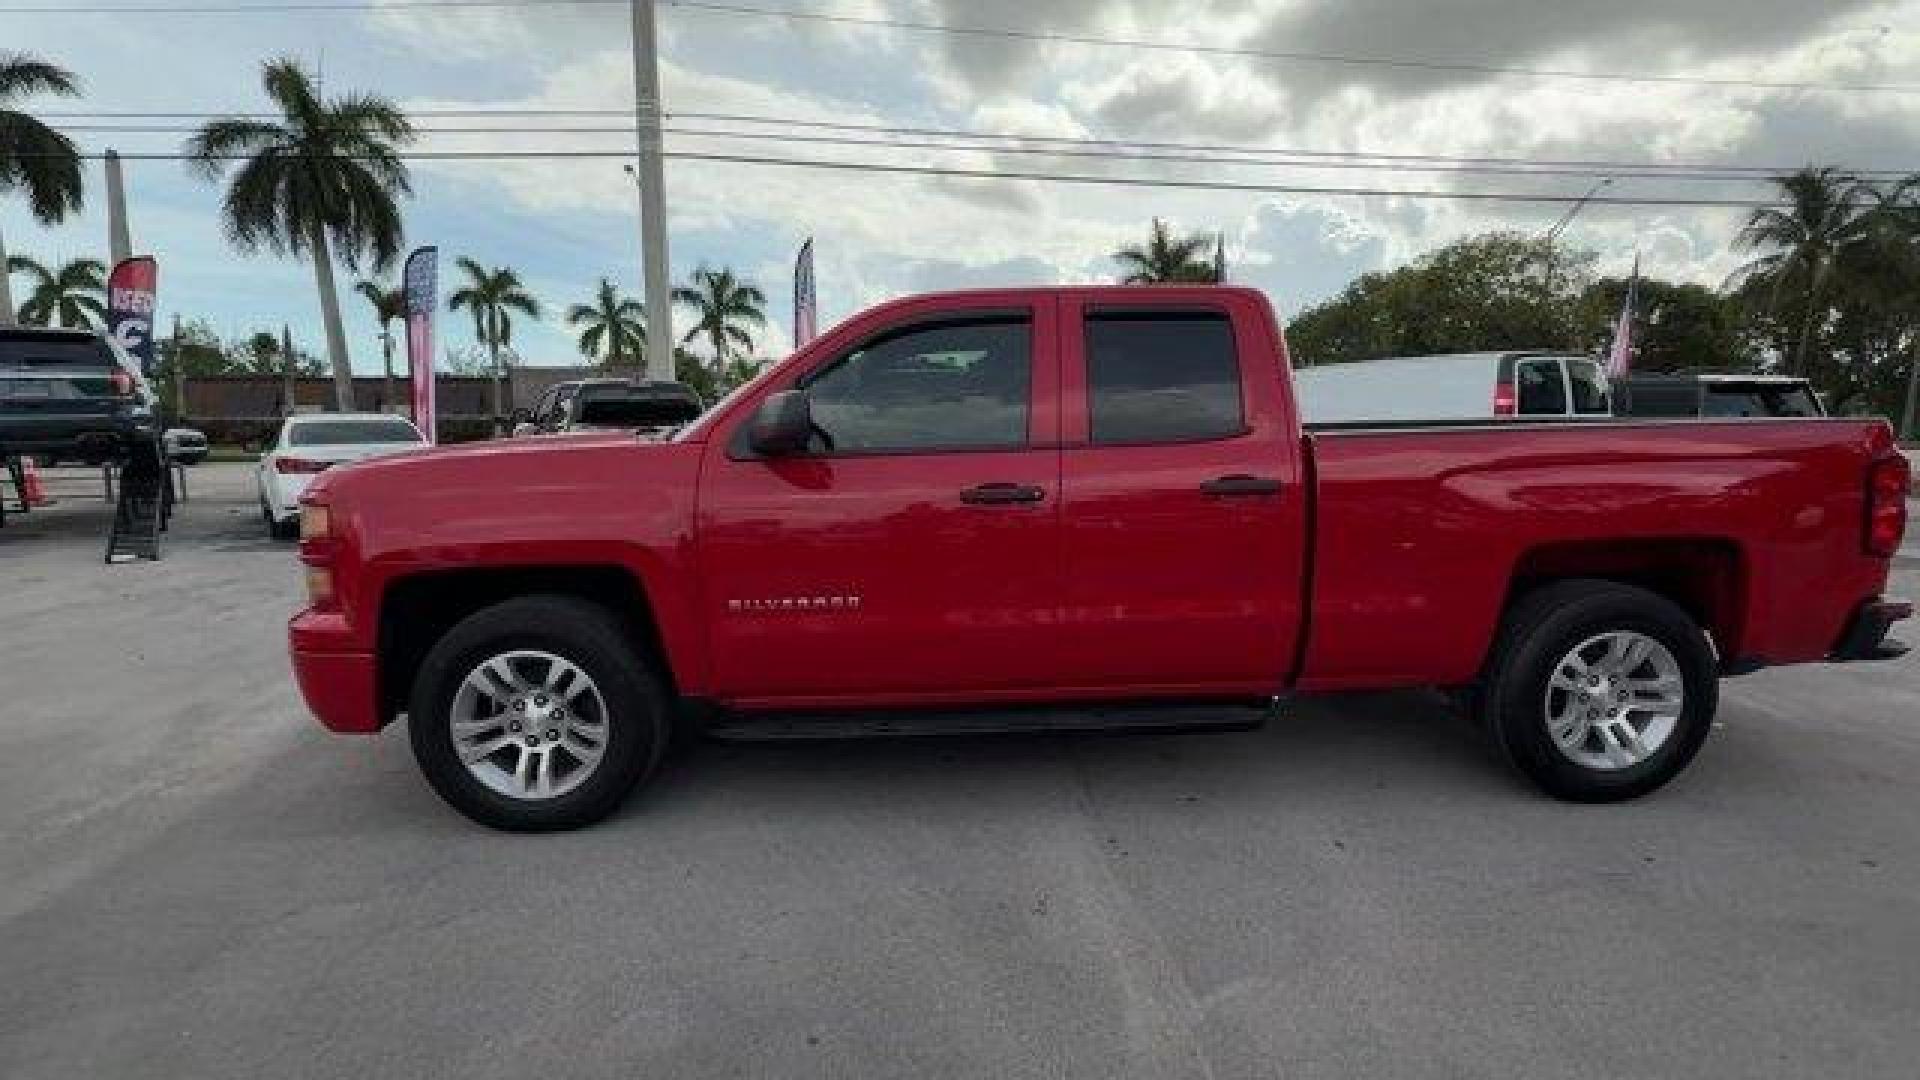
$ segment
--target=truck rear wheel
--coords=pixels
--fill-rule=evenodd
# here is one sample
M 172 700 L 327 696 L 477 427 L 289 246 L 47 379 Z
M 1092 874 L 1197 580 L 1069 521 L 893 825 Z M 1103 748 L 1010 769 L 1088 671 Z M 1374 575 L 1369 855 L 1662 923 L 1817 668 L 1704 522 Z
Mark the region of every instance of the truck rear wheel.
M 420 666 L 410 700 L 409 731 L 414 755 L 429 783 L 446 802 L 479 823 L 509 831 L 551 831 L 582 827 L 606 817 L 655 768 L 667 739 L 666 707 L 658 682 L 640 659 L 616 618 L 603 607 L 571 597 L 552 595 L 512 599 L 468 616 L 434 645 Z
M 1655 593 L 1610 581 L 1577 580 L 1553 584 L 1526 595 L 1509 613 L 1496 644 L 1480 704 L 1486 726 L 1517 768 L 1547 794 L 1575 802 L 1612 802 L 1638 797 L 1667 783 L 1688 765 L 1709 733 L 1718 702 L 1714 652 L 1704 632 L 1683 610 Z

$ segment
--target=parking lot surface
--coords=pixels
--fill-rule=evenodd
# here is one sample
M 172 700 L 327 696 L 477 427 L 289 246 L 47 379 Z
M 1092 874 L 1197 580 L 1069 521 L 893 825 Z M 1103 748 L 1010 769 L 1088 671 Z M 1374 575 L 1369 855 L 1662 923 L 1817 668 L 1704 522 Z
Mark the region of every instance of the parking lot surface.
M 1724 684 L 1720 726 L 1689 774 L 1646 801 L 1602 808 L 1554 804 L 1520 785 L 1434 694 L 1400 693 L 1296 701 L 1259 733 L 693 747 L 611 822 L 577 835 L 515 836 L 481 831 L 440 804 L 415 774 L 402 730 L 371 739 L 329 736 L 307 719 L 290 679 L 281 630 L 300 592 L 292 548 L 264 538 L 245 465 L 201 466 L 160 564 L 100 566 L 107 516 L 94 475 L 57 473 L 61 504 L 0 529 L 0 1076 L 11 1078 L 144 1077 L 1453 1077 L 1903 1077 L 1920 1073 L 1920 661 L 1773 670 Z M 1901 560 L 1894 592 L 1920 594 L 1920 561 Z

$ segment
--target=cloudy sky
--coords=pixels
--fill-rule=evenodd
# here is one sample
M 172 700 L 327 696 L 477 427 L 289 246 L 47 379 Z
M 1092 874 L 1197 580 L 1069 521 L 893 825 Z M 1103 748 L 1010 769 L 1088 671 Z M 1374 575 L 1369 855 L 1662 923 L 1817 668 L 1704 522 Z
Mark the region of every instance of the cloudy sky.
M 1812 162 L 1862 169 L 1920 170 L 1920 0 L 1615 0 L 1459 0 L 1421 4 L 1389 0 L 745 0 L 723 4 L 659 4 L 670 151 L 1226 184 L 1236 191 L 841 171 L 678 158 L 667 165 L 674 276 L 703 263 L 731 265 L 767 290 L 773 324 L 762 353 L 785 351 L 792 251 L 807 234 L 817 237 L 823 323 L 895 294 L 948 287 L 1111 280 L 1113 248 L 1139 238 L 1156 213 L 1186 230 L 1224 230 L 1234 279 L 1264 288 L 1285 313 L 1333 294 L 1358 273 L 1394 265 L 1453 237 L 1492 227 L 1544 230 L 1564 205 L 1246 189 L 1343 188 L 1578 195 L 1598 177 L 1359 166 L 1338 153 L 1624 163 L 1606 194 L 1626 198 L 1755 199 L 1766 191 L 1753 181 L 1647 174 L 1630 166 L 1792 166 Z M 417 112 L 424 150 L 624 150 L 632 137 L 615 129 L 632 100 L 625 6 L 594 1 L 459 7 L 388 0 L 357 10 L 94 15 L 89 6 L 269 6 L 273 0 L 0 0 L 0 48 L 26 49 L 74 70 L 88 91 L 82 102 L 39 102 L 39 111 L 207 113 L 263 109 L 257 71 L 263 57 L 292 54 L 323 74 L 328 91 L 377 90 Z M 552 311 L 545 323 L 515 332 L 526 363 L 571 363 L 574 345 L 556 316 L 604 275 L 638 292 L 635 190 L 618 157 L 417 160 L 407 239 L 519 270 Z M 219 193 L 172 160 L 129 163 L 135 245 L 162 258 L 162 312 L 207 318 L 227 336 L 289 322 L 301 343 L 320 351 L 310 267 L 229 249 L 217 216 Z M 1602 253 L 1602 270 L 1623 270 L 1638 249 L 1648 273 L 1718 283 L 1733 265 L 1737 209 L 1593 204 L 1567 234 Z M 873 140 L 873 133 L 718 119 L 714 116 L 1286 150 L 1290 160 L 1177 162 L 1081 156 L 716 137 L 698 130 Z M 49 231 L 32 224 L 17 198 L 0 201 L 0 221 L 12 250 L 47 259 L 104 254 L 101 187 L 95 165 L 86 214 Z M 55 119 L 88 149 L 173 152 L 185 136 L 180 130 L 106 131 L 103 126 L 180 128 L 193 120 L 67 115 Z M 376 329 L 357 297 L 348 300 L 356 369 L 377 370 Z M 467 343 L 472 327 L 454 321 L 442 340 Z M 788 9 L 832 18 L 794 19 L 744 9 Z M 940 33 L 899 22 L 1002 32 Z M 517 116 L 446 116 L 458 110 L 502 110 Z M 1201 48 L 1139 48 L 1115 40 Z

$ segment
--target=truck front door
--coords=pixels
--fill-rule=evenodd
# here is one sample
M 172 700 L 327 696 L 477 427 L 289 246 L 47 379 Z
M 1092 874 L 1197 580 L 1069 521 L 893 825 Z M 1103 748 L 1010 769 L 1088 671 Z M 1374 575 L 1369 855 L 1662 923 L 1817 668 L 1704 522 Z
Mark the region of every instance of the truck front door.
M 716 688 L 723 698 L 748 707 L 829 705 L 841 698 L 862 703 L 988 699 L 1048 684 L 1055 674 L 1047 646 L 1058 607 L 1059 532 L 1058 370 L 1054 299 L 1025 296 L 1015 305 L 982 297 L 897 312 L 868 332 L 856 332 L 782 387 L 807 391 L 817 428 L 815 443 L 806 455 L 765 460 L 754 457 L 744 438 L 751 416 L 734 417 L 712 436 L 701 480 L 698 538 Z

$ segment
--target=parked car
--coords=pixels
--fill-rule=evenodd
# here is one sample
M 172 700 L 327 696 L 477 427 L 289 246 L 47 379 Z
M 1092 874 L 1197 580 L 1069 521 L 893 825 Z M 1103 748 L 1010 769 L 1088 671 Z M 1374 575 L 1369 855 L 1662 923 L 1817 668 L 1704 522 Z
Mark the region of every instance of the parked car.
M 150 401 L 133 371 L 103 337 L 90 332 L 0 325 L 0 443 L 9 453 L 37 455 L 42 462 L 77 461 L 92 464 L 121 456 L 132 438 L 151 438 L 157 428 Z
M 1809 380 L 1801 377 L 1690 372 L 1665 374 L 1631 374 L 1614 382 L 1616 408 L 1619 414 L 1640 417 L 1816 417 L 1825 415 L 1825 409 Z
M 593 379 L 564 382 L 548 388 L 531 409 L 516 411 L 513 435 L 517 437 L 587 430 L 629 430 L 660 438 L 696 419 L 705 408 L 697 393 L 682 383 L 660 380 Z
M 376 413 L 307 413 L 286 418 L 259 460 L 256 474 L 260 509 L 269 533 L 276 538 L 289 539 L 297 532 L 300 498 L 314 478 L 334 466 L 419 448 L 426 443 L 412 423 L 401 417 Z
M 1885 631 L 1912 608 L 1882 595 L 1904 525 L 1907 467 L 1882 420 L 1768 420 L 1739 425 L 1539 423 L 1532 417 L 1447 427 L 1301 430 L 1279 327 L 1260 293 L 1235 287 L 991 290 L 915 297 L 884 305 L 836 326 L 662 444 L 615 434 L 450 447 L 320 475 L 302 499 L 308 607 L 289 624 L 293 665 L 306 701 L 330 730 L 374 733 L 404 712 L 418 765 L 444 799 L 479 822 L 512 829 L 570 828 L 601 818 L 651 772 L 678 724 L 730 738 L 810 738 L 877 733 L 1254 724 L 1285 693 L 1429 685 L 1455 689 L 1522 772 L 1549 794 L 1582 802 L 1634 798 L 1669 782 L 1694 756 L 1712 727 L 1719 678 L 1771 665 L 1892 655 Z
M 205 434 L 197 429 L 186 427 L 173 427 L 165 430 L 162 437 L 164 450 L 169 460 L 185 465 L 196 465 L 205 460 L 209 453 L 209 445 Z
M 1613 413 L 1607 382 L 1601 362 L 1589 356 L 1540 352 L 1484 352 L 1381 359 L 1302 368 L 1294 371 L 1294 384 L 1302 420 L 1309 425 L 1478 420 L 1500 418 L 1549 418 L 1604 417 Z

